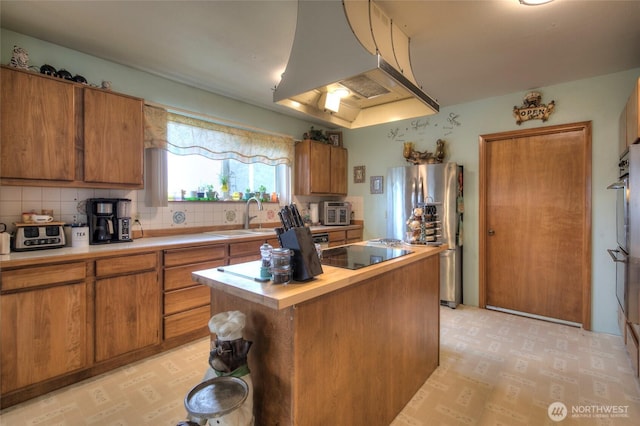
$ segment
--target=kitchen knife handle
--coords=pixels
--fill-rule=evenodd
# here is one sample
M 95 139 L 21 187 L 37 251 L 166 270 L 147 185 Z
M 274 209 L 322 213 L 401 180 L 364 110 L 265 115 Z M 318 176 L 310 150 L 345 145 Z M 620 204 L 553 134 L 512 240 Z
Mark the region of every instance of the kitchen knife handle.
M 285 207 L 281 210 L 281 214 L 283 221 L 283 223 L 285 231 L 288 231 L 291 227 L 291 223 L 289 215 Z
M 286 225 L 281 209 L 281 211 L 277 213 L 279 217 L 279 218 L 284 230 L 286 230 Z
M 301 227 L 305 226 L 301 215 L 297 207 L 293 202 L 290 206 L 291 209 L 295 218 L 296 224 L 296 226 Z

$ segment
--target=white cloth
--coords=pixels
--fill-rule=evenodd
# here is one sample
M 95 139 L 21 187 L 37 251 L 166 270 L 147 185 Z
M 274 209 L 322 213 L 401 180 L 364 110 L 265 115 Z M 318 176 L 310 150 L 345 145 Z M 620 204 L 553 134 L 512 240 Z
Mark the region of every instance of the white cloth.
M 219 340 L 226 341 L 236 340 L 242 338 L 242 332 L 245 326 L 246 318 L 242 312 L 238 311 L 229 311 L 227 312 L 223 312 L 215 315 L 210 319 L 208 324 L 209 326 L 210 332 L 215 334 Z

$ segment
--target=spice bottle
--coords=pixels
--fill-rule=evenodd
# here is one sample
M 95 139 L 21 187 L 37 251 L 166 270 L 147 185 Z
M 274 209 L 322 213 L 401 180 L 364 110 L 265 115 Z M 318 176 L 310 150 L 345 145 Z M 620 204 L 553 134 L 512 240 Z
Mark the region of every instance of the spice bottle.
M 260 247 L 261 259 L 261 263 L 260 274 L 261 278 L 270 278 L 271 274 L 270 270 L 272 253 L 273 247 L 265 241 L 263 245 Z

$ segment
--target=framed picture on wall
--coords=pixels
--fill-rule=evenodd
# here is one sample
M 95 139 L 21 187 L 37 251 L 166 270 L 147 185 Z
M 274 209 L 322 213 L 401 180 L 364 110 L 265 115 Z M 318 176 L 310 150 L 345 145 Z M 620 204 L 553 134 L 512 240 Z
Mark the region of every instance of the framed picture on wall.
M 383 192 L 383 176 L 372 176 L 370 179 L 370 193 L 373 194 L 382 194 Z
M 337 147 L 341 147 L 343 146 L 342 133 L 341 131 L 327 131 L 326 134 L 329 141 L 332 145 Z
M 365 181 L 365 166 L 355 166 L 354 169 L 354 183 L 364 183 Z

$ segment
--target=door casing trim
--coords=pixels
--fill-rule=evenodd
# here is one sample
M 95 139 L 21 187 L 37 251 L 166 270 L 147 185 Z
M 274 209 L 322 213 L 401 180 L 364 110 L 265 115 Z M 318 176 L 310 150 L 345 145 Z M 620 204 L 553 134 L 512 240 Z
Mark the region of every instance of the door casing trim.
M 585 169 L 585 221 L 583 225 L 583 230 L 585 238 L 585 245 L 582 255 L 583 263 L 586 269 L 584 273 L 584 281 L 582 285 L 582 329 L 591 330 L 592 309 L 591 305 L 592 281 L 592 168 L 592 125 L 590 121 L 572 123 L 521 130 L 509 131 L 483 135 L 479 135 L 479 264 L 479 308 L 486 308 L 487 286 L 486 256 L 487 250 L 487 180 L 487 143 L 516 138 L 538 136 L 568 132 L 580 131 L 584 132 L 585 145 L 583 150 Z

